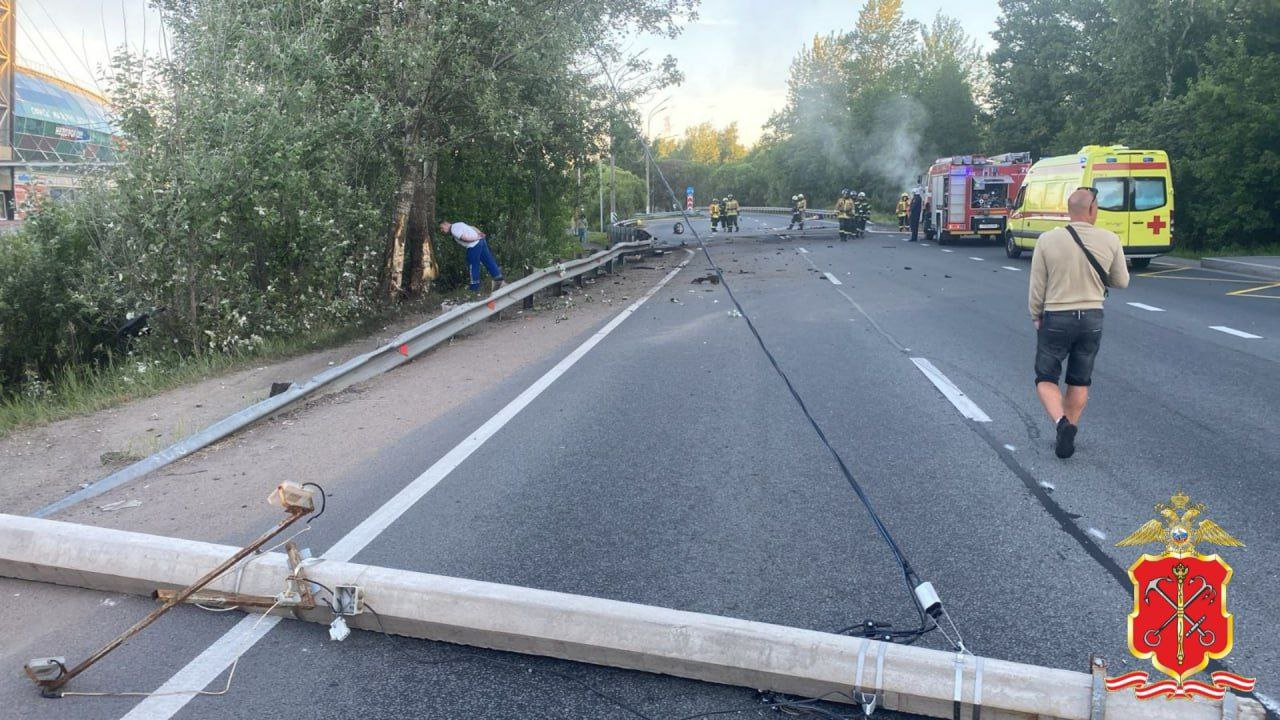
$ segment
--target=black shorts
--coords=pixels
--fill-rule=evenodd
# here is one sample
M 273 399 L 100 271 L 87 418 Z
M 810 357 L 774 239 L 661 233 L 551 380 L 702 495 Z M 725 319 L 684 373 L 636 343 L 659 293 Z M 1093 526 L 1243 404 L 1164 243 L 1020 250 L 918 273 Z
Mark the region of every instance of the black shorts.
M 1036 382 L 1051 382 L 1057 384 L 1062 374 L 1063 360 L 1067 362 L 1065 382 L 1068 386 L 1091 386 L 1091 377 L 1095 359 L 1100 345 L 1103 327 L 1103 311 L 1099 309 L 1090 310 L 1045 312 L 1038 332 L 1035 364 Z

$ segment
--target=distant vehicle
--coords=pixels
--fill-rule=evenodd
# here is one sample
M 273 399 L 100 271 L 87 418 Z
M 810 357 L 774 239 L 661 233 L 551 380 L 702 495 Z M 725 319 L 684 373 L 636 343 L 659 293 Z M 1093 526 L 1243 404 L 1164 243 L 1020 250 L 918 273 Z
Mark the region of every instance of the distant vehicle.
M 1145 268 L 1153 258 L 1171 251 L 1173 243 L 1174 202 L 1169 160 L 1165 152 L 1158 150 L 1135 150 L 1121 145 L 1103 146 L 1085 146 L 1075 155 L 1043 158 L 1032 166 L 1015 201 L 1009 221 L 1009 233 L 1005 236 L 1007 256 L 1015 259 L 1025 250 L 1032 250 L 1040 233 L 1067 222 L 1066 198 L 1078 187 L 1092 187 L 1097 190 L 1099 210 L 1097 225 L 1117 233 L 1133 268 Z
M 1009 209 L 1031 164 L 1030 152 L 1018 152 L 988 157 L 971 155 L 940 158 L 930 168 L 925 184 L 925 200 L 930 208 L 928 217 L 923 219 L 927 239 L 946 245 L 959 238 L 986 238 L 1002 239 L 1007 231 Z

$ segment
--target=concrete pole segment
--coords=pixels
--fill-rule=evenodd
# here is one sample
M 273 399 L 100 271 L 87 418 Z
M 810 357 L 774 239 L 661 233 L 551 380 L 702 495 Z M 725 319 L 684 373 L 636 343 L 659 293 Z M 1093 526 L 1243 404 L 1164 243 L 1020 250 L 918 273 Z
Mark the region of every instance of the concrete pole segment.
M 879 656 L 883 653 L 882 707 L 934 717 L 952 718 L 958 678 L 961 703 L 973 703 L 978 659 L 953 653 L 744 620 L 513 586 L 349 563 L 324 561 L 304 567 L 306 577 L 328 586 L 359 585 L 382 622 L 368 612 L 347 619 L 350 625 L 368 630 L 631 669 L 810 697 L 834 693 L 875 692 Z M 233 547 L 18 516 L 0 515 L 0 576 L 141 595 L 158 588 L 183 587 L 238 550 Z M 982 718 L 1091 718 L 1092 675 L 983 658 L 981 684 Z M 1138 700 L 1128 691 L 1105 696 L 1105 720 L 1219 720 L 1224 714 L 1220 701 L 1171 702 Z M 251 560 L 240 579 L 240 593 L 271 596 L 285 589 L 289 566 L 285 554 L 268 553 Z M 1260 703 L 1239 697 L 1237 718 L 1262 720 L 1265 715 Z M 327 609 L 295 612 L 301 619 L 326 623 L 332 619 Z M 235 569 L 209 587 L 231 592 L 237 582 Z M 74 648 L 46 648 L 45 653 L 72 652 Z M 833 701 L 851 702 L 847 696 L 832 696 Z

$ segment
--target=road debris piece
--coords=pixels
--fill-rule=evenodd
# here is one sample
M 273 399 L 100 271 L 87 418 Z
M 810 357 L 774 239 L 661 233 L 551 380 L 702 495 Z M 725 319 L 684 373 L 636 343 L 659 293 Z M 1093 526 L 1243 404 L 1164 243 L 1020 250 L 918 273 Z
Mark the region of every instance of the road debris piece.
M 118 510 L 135 508 L 142 506 L 142 501 L 135 499 L 130 500 L 123 500 L 117 501 L 103 505 L 98 508 L 100 511 L 109 512 Z

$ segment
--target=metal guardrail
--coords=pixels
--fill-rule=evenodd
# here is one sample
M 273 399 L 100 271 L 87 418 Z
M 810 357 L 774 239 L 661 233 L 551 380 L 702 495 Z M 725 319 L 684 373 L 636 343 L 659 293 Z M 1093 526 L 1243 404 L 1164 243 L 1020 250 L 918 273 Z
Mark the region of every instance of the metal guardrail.
M 484 300 L 460 305 L 429 321 L 403 333 L 385 345 L 323 372 L 284 392 L 251 405 L 157 452 L 32 513 L 34 517 L 46 517 L 146 475 L 225 438 L 260 420 L 278 414 L 319 395 L 334 392 L 379 375 L 406 363 L 465 329 L 491 317 L 514 304 L 532 298 L 537 292 L 559 285 L 566 280 L 604 267 L 611 270 L 612 263 L 628 255 L 642 253 L 652 248 L 652 241 L 620 243 L 588 257 L 563 262 L 507 284 Z
M 792 213 L 792 209 L 788 207 L 770 207 L 766 206 L 754 207 L 748 207 L 744 206 L 740 208 L 740 212 L 752 212 L 761 213 L 789 215 Z M 810 208 L 805 210 L 806 216 L 813 216 L 823 220 L 835 216 L 835 212 L 831 210 Z

